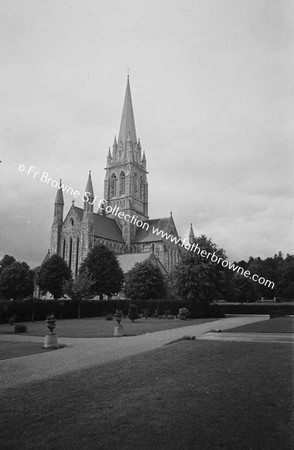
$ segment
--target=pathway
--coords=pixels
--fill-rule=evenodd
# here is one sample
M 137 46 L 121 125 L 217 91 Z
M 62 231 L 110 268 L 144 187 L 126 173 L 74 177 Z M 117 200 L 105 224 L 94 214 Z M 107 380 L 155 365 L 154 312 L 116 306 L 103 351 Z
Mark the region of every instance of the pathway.
M 0 361 L 1 388 L 5 388 L 14 387 L 29 382 L 41 380 L 62 374 L 90 367 L 99 365 L 126 357 L 158 348 L 173 341 L 180 339 L 185 336 L 194 336 L 197 338 L 206 333 L 216 329 L 224 330 L 247 324 L 264 320 L 269 316 L 243 316 L 226 318 L 211 322 L 156 332 L 148 334 L 118 338 L 58 338 L 59 344 L 63 344 L 67 346 L 58 350 L 4 360 Z M 17 341 L 38 342 L 43 343 L 45 339 L 41 337 L 18 335 L 0 335 L 0 340 Z

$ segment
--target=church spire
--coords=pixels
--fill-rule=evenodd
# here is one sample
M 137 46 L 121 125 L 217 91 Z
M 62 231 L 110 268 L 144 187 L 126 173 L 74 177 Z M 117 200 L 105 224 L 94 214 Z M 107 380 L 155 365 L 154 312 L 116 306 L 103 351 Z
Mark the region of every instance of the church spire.
M 189 243 L 192 244 L 194 242 L 195 238 L 193 227 L 192 223 L 191 222 L 190 228 L 189 239 Z
M 135 125 L 133 109 L 132 102 L 130 86 L 129 79 L 129 75 L 127 78 L 127 83 L 124 102 L 122 115 L 118 140 L 118 143 L 123 142 L 124 146 L 129 138 L 135 145 L 137 141 Z
M 87 183 L 84 196 L 84 210 L 87 211 L 93 211 L 94 194 L 94 193 L 91 176 L 91 172 L 89 169 L 89 174 Z
M 62 181 L 60 178 L 60 181 L 56 196 L 54 204 L 57 205 L 64 205 L 64 201 L 62 189 L 61 186 L 62 188 Z

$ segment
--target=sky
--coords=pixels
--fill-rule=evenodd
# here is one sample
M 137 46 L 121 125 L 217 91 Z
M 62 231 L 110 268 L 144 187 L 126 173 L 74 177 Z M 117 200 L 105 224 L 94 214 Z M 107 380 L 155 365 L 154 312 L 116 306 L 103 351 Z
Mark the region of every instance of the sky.
M 225 250 L 230 260 L 240 260 L 258 256 L 265 258 L 280 252 L 293 253 L 293 104 L 294 3 L 287 0 L 94 0 L 1 0 L 0 5 L 0 63 L 1 67 L 0 106 L 1 127 L 0 142 L 0 255 L 9 254 L 33 267 L 41 264 L 50 245 L 50 233 L 56 189 L 26 173 L 31 164 L 41 173 L 46 172 L 54 180 L 61 179 L 75 190 L 83 191 L 91 169 L 95 195 L 102 200 L 107 151 L 119 129 L 128 70 L 130 79 L 137 134 L 146 153 L 149 185 L 149 218 L 167 217 L 172 210 L 179 236 L 186 237 L 192 222 L 196 236 L 204 234 Z M 71 206 L 72 197 L 65 194 L 65 214 Z M 82 199 L 77 199 L 76 206 L 82 206 Z

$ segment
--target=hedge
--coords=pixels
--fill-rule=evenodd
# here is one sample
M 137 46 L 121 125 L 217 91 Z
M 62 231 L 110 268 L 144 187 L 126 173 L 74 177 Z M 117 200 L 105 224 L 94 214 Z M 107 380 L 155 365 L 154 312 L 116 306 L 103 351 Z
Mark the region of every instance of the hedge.
M 206 305 L 195 302 L 186 302 L 175 300 L 174 301 L 161 299 L 162 300 L 150 300 L 137 302 L 139 313 L 147 313 L 148 316 L 158 316 L 168 314 L 177 315 L 180 308 L 187 307 L 192 318 L 216 317 L 224 317 L 225 314 L 269 314 L 271 317 L 283 315 L 294 315 L 294 305 L 288 304 L 263 304 L 259 303 L 233 304 Z M 77 318 L 78 310 L 77 304 L 69 300 L 52 300 L 26 299 L 28 300 L 16 301 L 0 302 L 0 322 L 5 323 L 15 316 L 14 321 L 21 322 L 36 320 L 45 320 L 48 314 L 54 313 L 57 319 L 70 319 Z M 116 309 L 121 309 L 124 315 L 128 314 L 129 306 L 131 302 L 128 300 L 84 300 L 81 305 L 81 317 L 85 318 L 106 316 L 109 313 L 115 314 Z
M 271 304 L 253 303 L 233 304 L 227 304 L 224 303 L 217 305 L 224 314 L 265 314 L 274 315 L 275 311 L 279 315 L 294 315 L 294 305 L 288 304 L 275 303 Z
M 70 319 L 77 318 L 78 310 L 77 304 L 69 300 L 51 300 L 27 299 L 19 301 L 0 302 L 0 323 L 7 323 L 13 316 L 15 322 L 37 321 L 46 320 L 47 315 L 53 313 L 57 319 Z M 177 315 L 180 308 L 184 307 L 188 308 L 192 318 L 209 317 L 224 317 L 218 305 L 206 305 L 192 304 L 187 302 L 166 300 L 152 300 L 136 302 L 138 306 L 138 312 L 142 313 L 147 310 L 148 316 L 170 314 Z M 116 309 L 122 310 L 123 314 L 127 316 L 131 300 L 84 300 L 81 304 L 81 318 L 100 317 L 105 316 L 109 313 L 115 314 Z

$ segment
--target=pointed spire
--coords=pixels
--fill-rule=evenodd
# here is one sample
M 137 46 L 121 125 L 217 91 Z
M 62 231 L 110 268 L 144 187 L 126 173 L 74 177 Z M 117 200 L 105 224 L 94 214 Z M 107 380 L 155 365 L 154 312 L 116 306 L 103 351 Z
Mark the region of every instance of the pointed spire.
M 122 141 L 124 145 L 129 138 L 133 143 L 137 142 L 135 125 L 133 109 L 132 102 L 130 86 L 129 79 L 129 75 L 127 78 L 127 83 L 125 96 L 122 115 L 119 133 L 118 142 Z
M 116 136 L 115 134 L 113 146 L 117 146 L 117 141 Z
M 58 189 L 55 200 L 54 204 L 64 205 L 64 201 L 62 187 L 62 181 L 60 178 L 60 181 Z
M 193 227 L 192 222 L 190 225 L 189 241 L 190 245 L 191 244 L 194 242 L 195 238 Z
M 87 183 L 85 192 L 88 192 L 90 198 L 94 198 L 94 192 L 92 183 L 91 174 L 91 170 L 89 170 L 89 174 Z
M 93 211 L 94 192 L 92 182 L 91 176 L 91 172 L 89 169 L 89 174 L 87 183 L 84 196 L 84 211 Z
M 141 163 L 142 163 L 142 167 L 146 170 L 147 163 L 146 160 L 145 151 L 143 151 L 143 155 Z
M 110 147 L 109 148 L 109 149 L 107 157 L 107 166 L 108 168 L 111 164 L 112 159 Z

